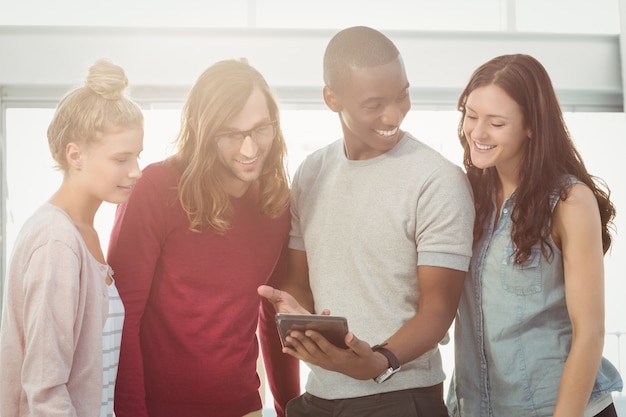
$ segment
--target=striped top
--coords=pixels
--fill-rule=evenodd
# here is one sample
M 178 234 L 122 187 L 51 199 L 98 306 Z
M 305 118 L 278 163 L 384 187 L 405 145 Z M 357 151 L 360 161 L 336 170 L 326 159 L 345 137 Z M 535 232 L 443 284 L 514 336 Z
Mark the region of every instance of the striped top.
M 118 367 L 121 338 L 124 319 L 124 307 L 114 281 L 108 287 L 109 307 L 109 311 L 107 319 L 103 329 L 103 381 L 102 404 L 100 417 L 110 417 L 114 416 L 113 410 L 115 381 Z M 112 270 L 110 270 L 111 277 L 113 275 Z

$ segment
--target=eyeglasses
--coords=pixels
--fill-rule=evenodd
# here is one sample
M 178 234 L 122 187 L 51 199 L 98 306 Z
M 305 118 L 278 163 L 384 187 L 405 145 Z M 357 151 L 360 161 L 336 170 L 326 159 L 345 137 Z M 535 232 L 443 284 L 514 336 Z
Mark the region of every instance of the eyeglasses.
M 250 136 L 258 145 L 265 145 L 273 141 L 277 134 L 276 121 L 273 121 L 246 131 L 237 131 L 222 133 L 215 136 L 218 146 L 227 149 L 240 148 L 247 137 Z

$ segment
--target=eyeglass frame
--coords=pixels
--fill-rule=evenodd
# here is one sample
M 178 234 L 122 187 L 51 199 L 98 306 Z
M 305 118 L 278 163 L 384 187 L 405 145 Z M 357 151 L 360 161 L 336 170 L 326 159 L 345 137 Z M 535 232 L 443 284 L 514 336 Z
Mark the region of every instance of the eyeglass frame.
M 248 137 L 255 141 L 257 145 L 261 142 L 262 144 L 270 143 L 275 139 L 278 133 L 277 120 L 275 120 L 244 131 L 237 131 L 225 132 L 217 134 L 214 137 L 219 147 L 232 149 L 243 144 L 244 140 Z M 255 131 L 271 126 L 273 130 L 272 135 L 265 138 L 259 139 L 258 135 L 260 134 Z M 236 140 L 232 138 L 236 136 Z M 226 140 L 227 144 L 223 144 Z

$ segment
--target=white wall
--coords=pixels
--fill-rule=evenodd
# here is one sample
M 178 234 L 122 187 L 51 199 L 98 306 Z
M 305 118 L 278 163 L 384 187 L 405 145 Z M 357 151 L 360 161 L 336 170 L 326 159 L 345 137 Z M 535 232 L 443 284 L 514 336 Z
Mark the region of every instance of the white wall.
M 33 87 L 40 94 L 50 87 L 53 102 L 68 88 L 81 82 L 87 67 L 100 57 L 108 57 L 126 69 L 135 97 L 152 96 L 181 100 L 187 89 L 205 68 L 219 59 L 245 57 L 262 72 L 281 98 L 287 101 L 321 103 L 322 59 L 325 46 L 336 31 L 325 29 L 220 29 L 73 27 L 34 27 L 0 26 L 0 86 L 3 90 L 2 99 L 5 103 L 31 97 Z M 529 53 L 540 59 L 550 73 L 562 103 L 567 110 L 622 111 L 622 88 L 619 35 L 553 34 L 488 32 L 432 32 L 387 30 L 386 34 L 397 44 L 403 56 L 412 88 L 414 104 L 432 109 L 439 107 L 454 108 L 458 93 L 477 66 L 496 55 L 521 52 Z

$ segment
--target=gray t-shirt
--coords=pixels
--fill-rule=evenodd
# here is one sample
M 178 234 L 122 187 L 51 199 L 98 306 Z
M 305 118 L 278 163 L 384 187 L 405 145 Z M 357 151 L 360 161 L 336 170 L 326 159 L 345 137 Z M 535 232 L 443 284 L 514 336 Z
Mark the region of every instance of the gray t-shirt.
M 416 314 L 419 304 L 417 265 L 428 265 L 467 271 L 472 251 L 472 235 L 474 211 L 469 184 L 461 168 L 407 133 L 393 149 L 373 159 L 358 161 L 349 160 L 344 156 L 342 139 L 308 156 L 295 173 L 292 186 L 292 223 L 289 248 L 307 252 L 310 283 L 316 310 L 329 309 L 333 315 L 347 316 L 350 329 L 359 338 L 372 345 L 383 342 Z M 402 367 L 401 371 L 383 384 L 353 379 L 342 374 L 312 366 L 306 388 L 311 394 L 327 399 L 348 398 L 404 389 L 432 386 L 445 380 L 438 348 L 434 349 Z

